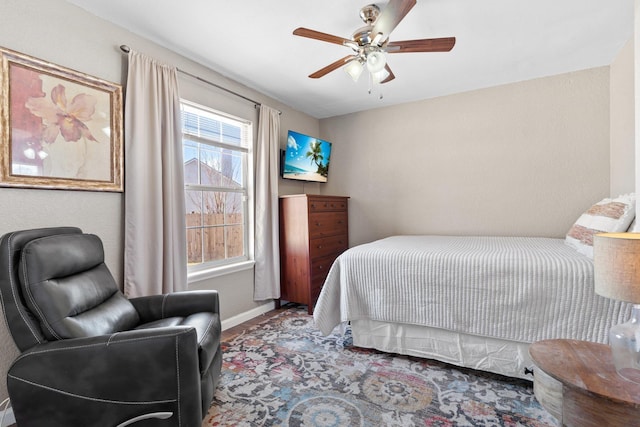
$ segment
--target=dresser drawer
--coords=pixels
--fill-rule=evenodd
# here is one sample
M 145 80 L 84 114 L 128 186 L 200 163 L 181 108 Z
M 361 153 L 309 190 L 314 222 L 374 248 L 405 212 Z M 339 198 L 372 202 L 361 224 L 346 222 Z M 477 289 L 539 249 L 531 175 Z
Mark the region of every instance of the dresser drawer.
M 335 253 L 324 257 L 311 260 L 311 269 L 310 273 L 311 278 L 312 286 L 319 284 L 321 286 L 325 279 L 331 266 L 337 257 L 339 253 Z
M 314 239 L 310 241 L 310 258 L 313 259 L 329 255 L 335 253 L 342 253 L 348 248 L 348 237 L 345 233 L 337 235 L 323 238 Z
M 338 253 L 313 261 L 312 262 L 312 274 L 310 286 L 310 302 L 312 307 L 315 306 L 329 271 L 333 263 L 339 254 Z
M 327 212 L 313 213 L 309 215 L 309 237 L 313 239 L 342 234 L 347 234 L 348 226 L 348 215 L 346 211 L 341 212 Z
M 316 290 L 312 289 L 311 291 L 310 298 L 310 303 L 311 311 L 310 315 L 313 311 L 313 308 L 315 308 L 315 306 L 319 298 L 321 288 Z
M 347 209 L 347 201 L 343 198 L 328 199 L 328 198 L 317 199 L 309 198 L 309 210 L 311 213 L 315 212 L 332 211 L 336 211 L 338 210 L 343 211 Z
M 312 279 L 311 284 L 311 293 L 314 294 L 319 295 L 320 292 L 323 286 L 326 279 L 326 275 L 322 276 L 318 276 Z
M 310 288 L 310 298 L 312 306 L 314 306 L 320 294 L 327 276 L 328 271 L 323 269 L 321 273 L 319 270 L 316 275 L 311 279 Z M 333 264 L 329 262 L 329 268 Z

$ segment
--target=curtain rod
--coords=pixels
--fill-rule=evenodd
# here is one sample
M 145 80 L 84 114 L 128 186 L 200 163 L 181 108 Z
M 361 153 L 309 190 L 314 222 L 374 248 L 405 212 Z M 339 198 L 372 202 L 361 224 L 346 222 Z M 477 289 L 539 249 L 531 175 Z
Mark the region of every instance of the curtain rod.
M 256 108 L 263 104 L 236 92 L 202 78 L 198 76 L 185 71 L 180 69 L 176 67 L 177 71 L 183 74 L 224 91 L 241 98 L 254 104 Z M 125 53 L 129 53 L 131 49 L 128 45 L 121 45 L 120 50 Z M 281 116 L 282 112 L 276 109 Z

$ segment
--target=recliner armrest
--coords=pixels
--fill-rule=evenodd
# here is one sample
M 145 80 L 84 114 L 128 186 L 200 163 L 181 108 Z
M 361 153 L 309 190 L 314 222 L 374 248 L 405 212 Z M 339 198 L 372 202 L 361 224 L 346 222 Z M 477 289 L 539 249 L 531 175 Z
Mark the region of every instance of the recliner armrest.
M 160 295 L 145 296 L 143 297 L 131 298 L 130 301 L 138 312 L 142 323 L 149 322 L 169 317 L 180 316 L 184 317 L 201 312 L 206 312 L 219 313 L 219 299 L 218 292 L 214 290 L 203 290 L 201 291 L 189 291 Z
M 174 414 L 167 425 L 200 426 L 202 418 L 202 410 L 200 406 L 200 381 L 197 350 L 196 330 L 188 327 L 169 327 L 121 332 L 109 335 L 49 342 L 37 345 L 20 355 L 10 368 L 7 378 L 7 384 L 16 414 L 23 416 L 24 425 L 116 425 L 134 417 L 152 412 L 170 412 Z M 55 410 L 64 407 L 65 411 Z

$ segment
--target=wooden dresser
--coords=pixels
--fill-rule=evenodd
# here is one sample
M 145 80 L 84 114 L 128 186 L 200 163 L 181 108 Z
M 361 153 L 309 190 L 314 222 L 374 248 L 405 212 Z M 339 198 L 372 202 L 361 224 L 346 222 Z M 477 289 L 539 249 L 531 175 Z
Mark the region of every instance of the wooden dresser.
M 280 217 L 280 254 L 281 276 L 281 299 L 307 305 L 309 314 L 312 313 L 328 271 L 335 259 L 348 248 L 348 197 L 312 195 L 281 196 L 279 201 Z

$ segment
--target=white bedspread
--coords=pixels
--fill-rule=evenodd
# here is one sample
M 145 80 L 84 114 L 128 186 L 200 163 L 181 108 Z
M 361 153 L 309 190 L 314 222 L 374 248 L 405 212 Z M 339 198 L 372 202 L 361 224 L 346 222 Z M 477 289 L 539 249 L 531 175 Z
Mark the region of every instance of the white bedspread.
M 316 326 L 327 335 L 341 322 L 362 319 L 430 326 L 463 333 L 528 343 L 543 339 L 562 338 L 606 342 L 609 326 L 624 322 L 630 315 L 630 304 L 622 303 L 596 295 L 594 291 L 592 260 L 570 248 L 561 239 L 510 237 L 395 236 L 352 248 L 341 255 L 331 268 L 314 311 Z

